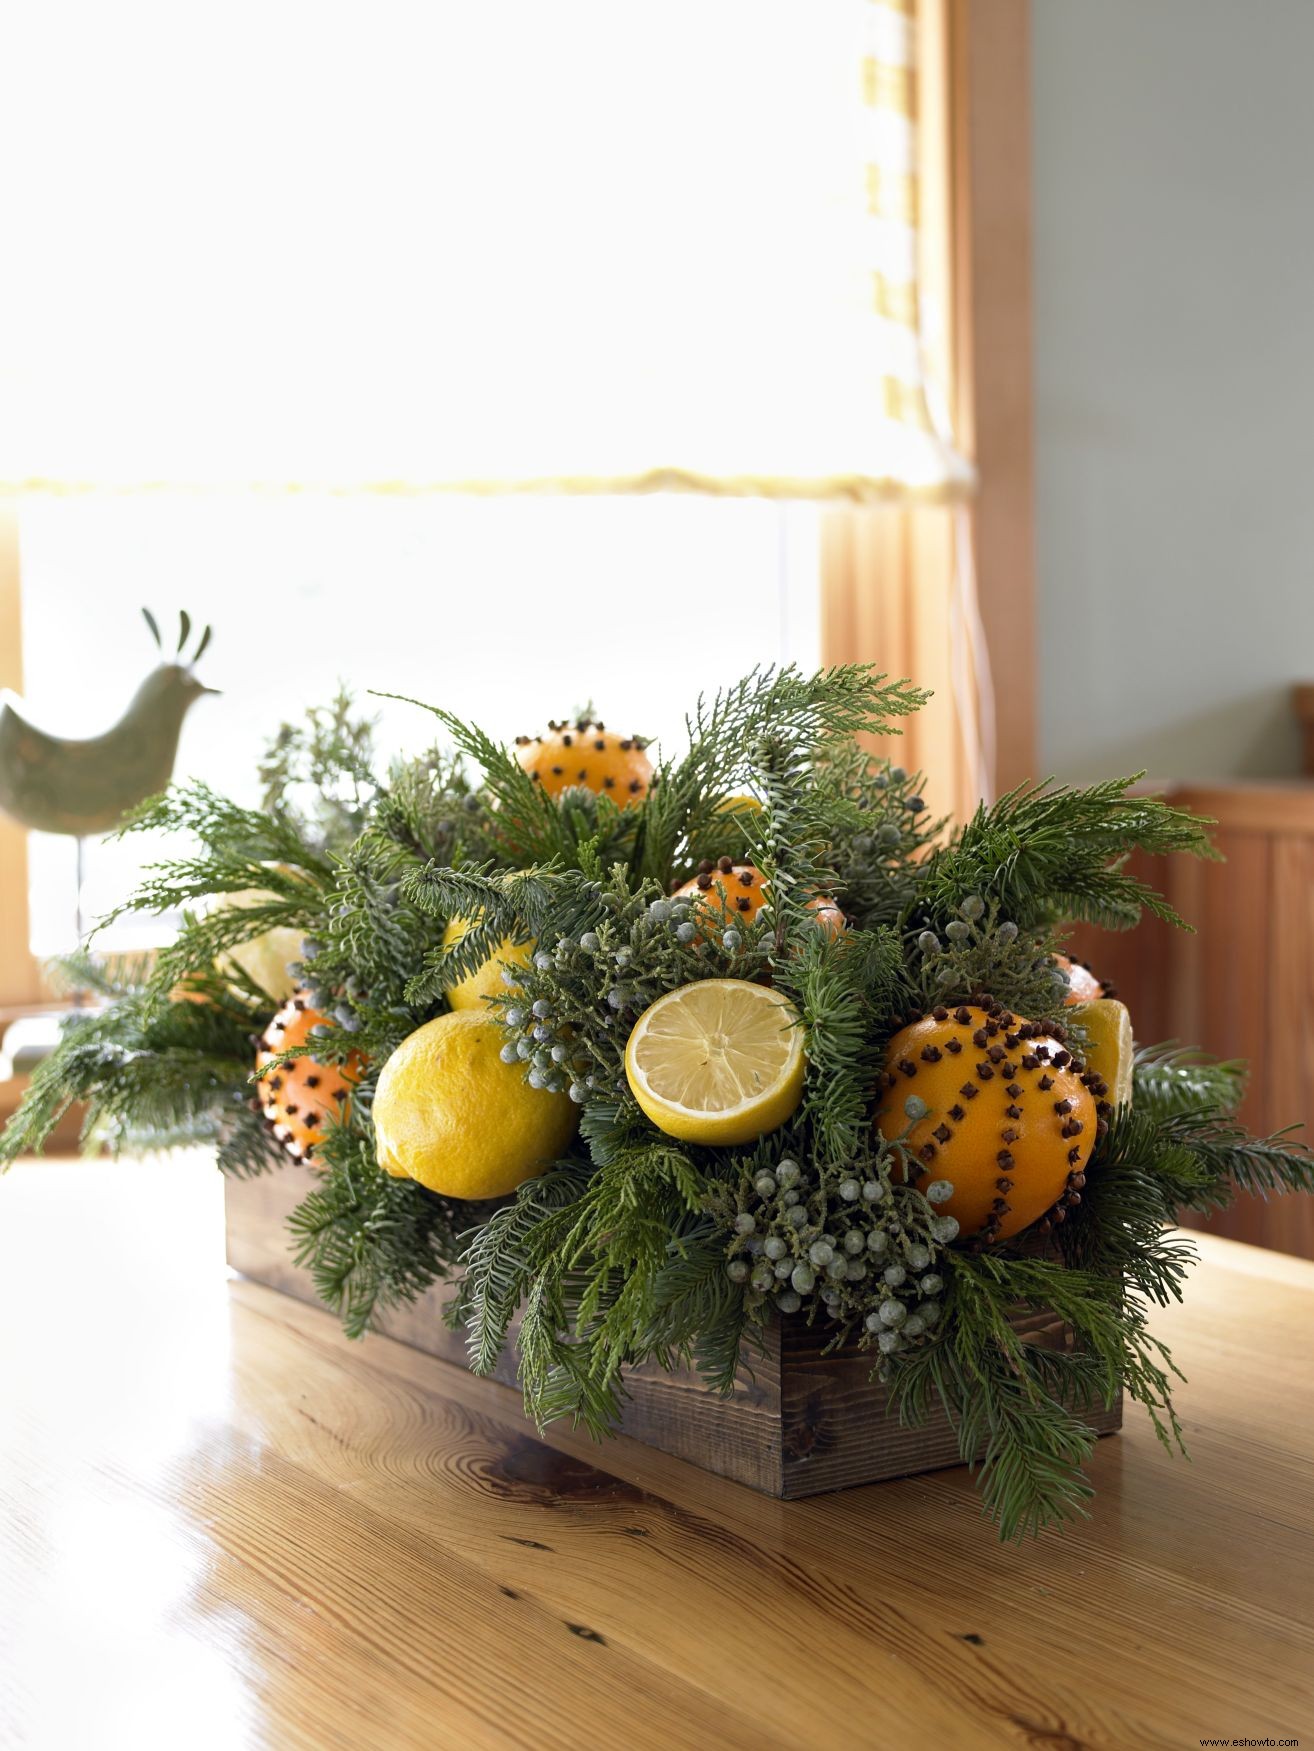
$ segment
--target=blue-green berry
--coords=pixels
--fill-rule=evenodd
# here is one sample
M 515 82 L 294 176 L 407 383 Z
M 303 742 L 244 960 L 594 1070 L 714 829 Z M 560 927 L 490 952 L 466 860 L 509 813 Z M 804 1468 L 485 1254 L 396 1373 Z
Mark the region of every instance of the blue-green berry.
M 954 1188 L 953 1183 L 946 1180 L 941 1179 L 932 1182 L 924 1188 L 923 1194 L 931 1204 L 940 1204 L 945 1202 L 953 1196 Z
M 776 1306 L 782 1313 L 789 1314 L 797 1312 L 801 1306 L 801 1295 L 792 1289 L 787 1289 L 778 1294 L 776 1298 Z
M 897 1287 L 903 1284 L 907 1277 L 907 1271 L 903 1265 L 896 1262 L 887 1266 L 883 1272 L 884 1280 L 890 1287 Z
M 962 917 L 971 922 L 977 922 L 985 913 L 985 903 L 979 895 L 969 895 L 960 904 L 958 909 Z
M 507 1042 L 500 1048 L 499 1057 L 503 1063 L 513 1063 L 519 1060 L 519 1042 Z
M 773 1235 L 766 1239 L 764 1249 L 766 1256 L 773 1260 L 782 1260 L 786 1256 L 788 1249 L 785 1241 L 778 1236 Z
M 552 965 L 552 956 L 545 951 L 540 951 L 536 952 L 533 958 L 535 967 L 541 971 L 545 971 L 550 969 Z
M 897 1331 L 887 1329 L 880 1332 L 877 1339 L 878 1347 L 882 1354 L 889 1354 L 898 1350 L 902 1341 Z
M 842 1199 L 847 1202 L 854 1202 L 858 1200 L 861 1188 L 857 1180 L 850 1178 L 842 1181 L 839 1187 L 839 1192 Z
M 509 1027 L 516 1028 L 522 1026 L 526 1018 L 524 1009 L 518 1006 L 511 1006 L 505 1012 L 505 1022 Z
M 911 1094 L 904 1100 L 904 1112 L 909 1119 L 915 1122 L 925 1118 L 930 1110 L 924 1099 L 917 1095 Z
M 943 1287 L 943 1280 L 941 1276 L 935 1273 L 928 1273 L 920 1279 L 919 1286 L 920 1291 L 925 1295 L 932 1296 L 940 1292 Z
M 884 1187 L 881 1182 L 872 1180 L 864 1182 L 862 1189 L 862 1199 L 868 1203 L 879 1203 L 884 1196 Z
M 683 944 L 688 944 L 694 941 L 697 934 L 696 926 L 691 922 L 683 922 L 676 927 L 675 934 L 678 941 Z
M 903 1302 L 891 1297 L 881 1302 L 878 1310 L 882 1323 L 888 1326 L 894 1326 L 902 1323 L 906 1316 L 907 1310 Z
M 996 933 L 997 940 L 1004 943 L 1010 943 L 1017 938 L 1019 931 L 1017 924 L 1009 921 L 1000 924 Z
M 931 1229 L 933 1236 L 939 1243 L 946 1244 L 953 1241 L 959 1235 L 959 1223 L 953 1216 L 946 1216 L 935 1218 L 931 1224 Z
M 866 1243 L 864 1234 L 859 1229 L 851 1229 L 845 1234 L 843 1243 L 845 1252 L 851 1256 L 856 1256 L 864 1252 Z
M 737 1232 L 742 1235 L 752 1234 L 756 1229 L 756 1218 L 750 1212 L 741 1212 L 734 1218 L 734 1227 Z
M 912 1243 L 905 1248 L 905 1257 L 909 1266 L 916 1270 L 924 1269 L 930 1262 L 930 1251 L 920 1243 Z
M 921 952 L 928 955 L 941 952 L 942 946 L 938 938 L 934 932 L 927 930 L 919 934 L 917 941 L 917 945 Z
M 599 948 L 599 939 L 596 933 L 592 931 L 586 931 L 580 936 L 580 947 L 591 954 Z
M 754 1177 L 754 1188 L 758 1195 L 765 1199 L 774 1195 L 777 1189 L 777 1180 L 768 1172 L 763 1172 Z
M 821 1268 L 829 1265 L 835 1256 L 834 1248 L 826 1239 L 820 1239 L 812 1243 L 809 1248 L 808 1255 L 810 1261 L 814 1266 Z
M 577 1104 L 583 1104 L 587 1098 L 587 1091 L 581 1083 L 571 1083 L 568 1092 L 570 1099 Z
M 810 1293 L 815 1285 L 815 1273 L 809 1265 L 801 1262 L 793 1268 L 790 1280 L 793 1288 L 800 1294 Z
M 958 943 L 968 940 L 971 934 L 970 926 L 964 921 L 960 919 L 949 921 L 945 928 L 945 935 L 950 941 Z
M 776 1169 L 776 1177 L 779 1184 L 782 1188 L 790 1188 L 797 1184 L 801 1171 L 797 1163 L 790 1159 L 786 1158 L 781 1160 Z
M 785 1219 L 794 1229 L 801 1229 L 808 1224 L 808 1214 L 806 1208 L 799 1203 L 786 1210 Z
M 724 931 L 722 937 L 722 942 L 725 949 L 731 953 L 737 952 L 742 945 L 742 937 L 740 932 L 732 928 Z
M 873 1230 L 868 1232 L 866 1242 L 867 1249 L 878 1256 L 884 1254 L 888 1249 L 889 1242 L 887 1233 L 882 1230 Z
M 746 1261 L 739 1259 L 732 1259 L 727 1265 L 727 1274 L 733 1281 L 741 1283 L 747 1281 L 750 1273 L 750 1268 Z

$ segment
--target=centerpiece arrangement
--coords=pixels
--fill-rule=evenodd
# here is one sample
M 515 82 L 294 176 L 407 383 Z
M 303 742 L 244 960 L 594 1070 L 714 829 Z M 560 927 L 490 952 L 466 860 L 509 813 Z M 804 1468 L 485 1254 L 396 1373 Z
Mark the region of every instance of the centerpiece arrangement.
M 864 750 L 925 699 L 912 685 L 849 668 L 756 672 L 693 712 L 685 752 L 664 757 L 585 710 L 506 747 L 436 707 L 441 744 L 381 775 L 347 698 L 280 732 L 262 768 L 263 807 L 242 809 L 195 782 L 145 804 L 123 829 L 186 831 L 196 849 L 150 870 L 127 910 L 185 910 L 177 940 L 136 967 L 73 956 L 66 970 L 103 1002 L 73 1019 L 0 1142 L 0 1160 L 39 1147 L 70 1103 L 86 1102 L 88 1137 L 114 1150 L 209 1141 L 228 1174 L 250 1176 L 296 1160 L 319 1174 L 291 1221 L 295 1253 L 352 1335 L 450 1277 L 449 1321 L 466 1327 L 471 1367 L 491 1372 L 513 1332 L 527 1408 L 540 1424 L 568 1415 L 601 1436 L 615 1425 L 634 1369 L 690 1367 L 726 1394 L 773 1322 L 809 1327 L 828 1347 L 857 1353 L 906 1420 L 948 1415 L 1002 1537 L 1082 1513 L 1093 1430 L 1083 1412 L 1126 1393 L 1146 1406 L 1164 1443 L 1179 1444 L 1169 1356 L 1147 1328 L 1147 1308 L 1180 1295 L 1192 1249 L 1172 1228 L 1180 1209 L 1218 1209 L 1235 1190 L 1314 1189 L 1312 1158 L 1284 1136 L 1254 1140 L 1236 1121 L 1244 1068 L 1177 1047 L 1134 1046 L 1127 1010 L 1064 950 L 1064 927 L 1077 919 L 1120 930 L 1171 908 L 1124 867 L 1129 852 L 1209 854 L 1204 823 L 1118 782 L 1018 789 L 954 828 L 929 820 L 920 778 Z M 1028 1310 L 1061 1322 L 1062 1346 L 1027 1341 Z

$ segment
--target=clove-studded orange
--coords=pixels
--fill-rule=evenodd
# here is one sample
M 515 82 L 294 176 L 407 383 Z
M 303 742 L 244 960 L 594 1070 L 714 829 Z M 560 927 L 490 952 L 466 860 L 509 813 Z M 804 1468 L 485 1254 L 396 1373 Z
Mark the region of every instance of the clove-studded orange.
M 696 876 L 675 889 L 672 898 L 698 901 L 719 920 L 724 915 L 727 924 L 737 918 L 750 922 L 767 901 L 769 885 L 752 862 L 746 859 L 738 862 L 724 856 L 717 862 L 703 860 Z M 837 934 L 845 928 L 844 914 L 832 899 L 816 894 L 807 904 L 821 928 L 830 934 Z
M 257 1095 L 264 1118 L 275 1139 L 294 1160 L 313 1163 L 325 1124 L 344 1120 L 350 1108 L 349 1090 L 359 1079 L 366 1061 L 362 1053 L 352 1052 L 344 1064 L 328 1064 L 306 1055 L 270 1070 L 257 1084 Z M 263 1070 L 277 1054 L 310 1043 L 314 1026 L 327 1023 L 329 1018 L 313 1009 L 303 993 L 296 993 L 274 1016 L 264 1031 L 256 1060 L 257 1071 Z
M 1064 999 L 1065 1007 L 1117 996 L 1114 987 L 1103 980 L 1090 968 L 1089 964 L 1063 954 L 1056 954 L 1052 957 L 1069 984 L 1069 993 Z
M 572 786 L 611 796 L 620 806 L 628 806 L 645 798 L 653 780 L 653 767 L 645 737 L 621 737 L 607 730 L 604 723 L 581 719 L 550 723 L 542 735 L 516 737 L 516 757 L 522 767 L 553 799 Z
M 1087 1161 L 1108 1120 L 1107 1086 L 1066 1047 L 1064 1029 L 1029 1023 L 987 998 L 951 1009 L 940 1007 L 901 1029 L 889 1042 L 879 1088 L 877 1128 L 890 1142 L 902 1137 L 910 1179 L 950 1182 L 954 1192 L 938 1208 L 956 1219 L 964 1236 L 980 1235 L 986 1241 L 1007 1239 L 1039 1220 L 1061 1222 L 1081 1197 Z M 927 1109 L 910 1127 L 905 1102 L 917 1096 Z

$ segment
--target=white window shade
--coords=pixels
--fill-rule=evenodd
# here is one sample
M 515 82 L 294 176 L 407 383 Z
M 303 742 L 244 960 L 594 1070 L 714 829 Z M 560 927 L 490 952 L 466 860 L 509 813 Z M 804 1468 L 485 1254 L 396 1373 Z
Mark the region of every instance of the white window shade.
M 787 496 L 945 498 L 966 490 L 971 473 L 928 416 L 918 328 L 914 33 L 910 6 L 869 0 L 565 0 L 542 4 L 431 0 L 358 4 L 48 1 L 12 10 L 0 136 L 0 482 L 31 486 L 261 485 L 412 491 L 547 487 L 608 492 L 675 486 Z

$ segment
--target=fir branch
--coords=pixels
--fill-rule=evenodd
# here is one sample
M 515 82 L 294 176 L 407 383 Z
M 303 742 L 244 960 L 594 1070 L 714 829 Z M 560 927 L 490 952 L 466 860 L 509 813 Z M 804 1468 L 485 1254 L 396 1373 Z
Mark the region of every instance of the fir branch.
M 1195 1048 L 1172 1041 L 1137 1049 L 1134 1066 L 1134 1104 L 1137 1110 L 1162 1117 L 1190 1111 L 1213 1110 L 1225 1113 L 1235 1112 L 1244 1098 L 1249 1075 L 1248 1066 L 1240 1060 L 1221 1061 Z
M 1139 775 L 1079 789 L 1063 786 L 1019 787 L 991 806 L 981 805 L 970 822 L 928 861 L 923 884 L 906 920 L 908 927 L 939 929 L 960 913 L 962 902 L 972 896 L 990 896 L 997 902 L 1002 916 L 1024 929 L 1065 920 L 1081 920 L 1117 929 L 1134 927 L 1144 911 L 1186 928 L 1162 895 L 1121 868 L 1125 856 L 1135 849 L 1159 856 L 1177 853 L 1214 857 L 1205 830 L 1210 823 L 1152 798 L 1127 794 Z
M 890 1372 L 892 1400 L 906 1421 L 925 1417 L 934 1394 L 956 1427 L 963 1461 L 977 1465 L 984 1510 L 1004 1539 L 1016 1539 L 1084 1513 L 1092 1490 L 1082 1471 L 1095 1437 L 1078 1415 L 1092 1389 L 1108 1405 L 1122 1385 L 1146 1407 L 1161 1441 L 1180 1446 L 1180 1428 L 1172 1408 L 1171 1379 L 1176 1372 L 1163 1346 L 1148 1333 L 1142 1306 L 1119 1282 L 1051 1260 L 983 1251 L 950 1253 L 950 1286 L 945 1324 L 937 1341 L 898 1356 Z M 1020 1305 L 1052 1312 L 1074 1328 L 1081 1360 L 1076 1367 L 1021 1339 L 1011 1321 Z
M 777 965 L 776 984 L 794 1003 L 804 1028 L 807 1048 L 803 1119 L 810 1132 L 816 1161 L 850 1172 L 871 1127 L 871 1093 L 882 1058 L 882 1040 L 888 1018 L 906 1008 L 907 986 L 901 943 L 891 929 L 830 934 L 814 928 L 807 931 L 797 952 Z
M 318 1153 L 329 1169 L 288 1220 L 296 1244 L 295 1263 L 311 1271 L 319 1297 L 339 1316 L 349 1337 L 361 1337 L 390 1309 L 416 1299 L 452 1269 L 459 1252 L 458 1233 L 485 1213 L 480 1206 L 463 1206 L 436 1196 L 411 1180 L 392 1178 L 377 1165 L 371 1135 L 353 1125 L 327 1128 Z

